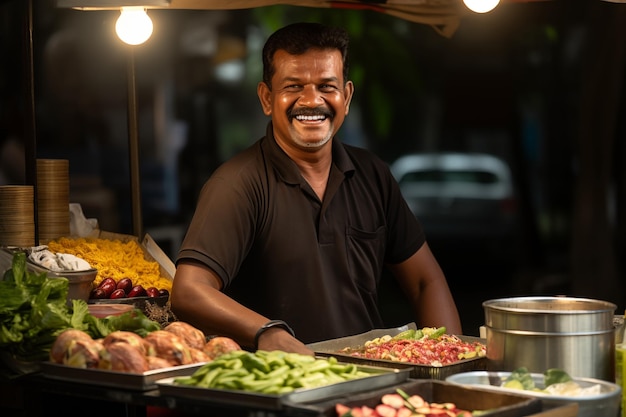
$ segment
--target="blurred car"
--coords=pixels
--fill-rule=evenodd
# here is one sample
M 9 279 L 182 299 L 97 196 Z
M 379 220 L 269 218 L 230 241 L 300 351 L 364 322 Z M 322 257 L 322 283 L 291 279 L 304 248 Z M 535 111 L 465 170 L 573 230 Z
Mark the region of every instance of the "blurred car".
M 481 251 L 494 262 L 511 262 L 516 255 L 519 232 L 515 189 L 510 168 L 506 162 L 500 158 L 489 154 L 447 152 L 411 154 L 400 157 L 390 167 L 410 208 L 422 224 L 429 244 L 435 252 L 447 254 L 452 251 L 455 256 L 475 256 L 477 251 Z

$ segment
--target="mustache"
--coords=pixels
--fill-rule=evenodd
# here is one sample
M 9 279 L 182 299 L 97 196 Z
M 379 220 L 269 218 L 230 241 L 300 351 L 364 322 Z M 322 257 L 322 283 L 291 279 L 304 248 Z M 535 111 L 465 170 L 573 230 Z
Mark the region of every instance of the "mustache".
M 332 118 L 335 116 L 335 112 L 325 107 L 317 107 L 315 108 L 302 108 L 294 109 L 296 108 L 291 108 L 287 111 L 287 115 L 290 120 L 297 116 L 323 116 L 327 118 Z

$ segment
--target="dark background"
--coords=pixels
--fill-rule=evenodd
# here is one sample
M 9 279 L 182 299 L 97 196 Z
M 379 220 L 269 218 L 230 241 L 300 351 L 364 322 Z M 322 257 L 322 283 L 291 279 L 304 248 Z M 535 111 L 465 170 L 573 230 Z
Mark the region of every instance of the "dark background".
M 436 150 L 478 151 L 495 154 L 507 161 L 513 170 L 520 216 L 522 244 L 514 261 L 503 262 L 483 247 L 471 245 L 453 251 L 445 242 L 432 246 L 448 278 L 460 310 L 466 334 L 475 335 L 483 322 L 481 302 L 494 297 L 539 294 L 563 294 L 608 300 L 616 304 L 618 314 L 624 311 L 623 277 L 624 227 L 624 111 L 623 94 L 626 5 L 594 0 L 564 0 L 503 3 L 486 15 L 466 14 L 452 38 L 445 38 L 428 26 L 369 11 L 333 10 L 283 6 L 231 11 L 150 10 L 155 29 L 151 40 L 132 49 L 118 41 L 113 28 L 119 12 L 57 9 L 52 0 L 36 0 L 33 9 L 32 74 L 30 67 L 26 0 L 0 0 L 0 104 L 2 157 L 11 142 L 27 146 L 34 139 L 36 157 L 70 159 L 71 201 L 81 203 L 87 218 L 97 218 L 102 230 L 132 234 L 127 117 L 127 70 L 130 57 L 134 59 L 138 91 L 142 205 L 144 227 L 174 259 L 200 187 L 218 164 L 262 136 L 266 124 L 255 91 L 260 75 L 260 49 L 267 35 L 279 26 L 304 19 L 345 26 L 352 36 L 351 77 L 356 83 L 356 94 L 348 121 L 341 132 L 342 140 L 371 149 L 390 163 L 405 153 Z M 410 320 L 400 295 L 389 285 L 382 298 L 390 326 Z M 2 158 L 0 180 L 17 185 L 27 180 L 21 158 Z M 228 64 L 239 70 L 229 79 L 219 76 Z

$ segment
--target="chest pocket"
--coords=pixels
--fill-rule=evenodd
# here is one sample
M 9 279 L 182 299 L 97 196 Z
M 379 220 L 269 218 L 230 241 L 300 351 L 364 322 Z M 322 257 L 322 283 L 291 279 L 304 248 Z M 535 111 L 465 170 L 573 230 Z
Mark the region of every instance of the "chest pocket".
M 386 227 L 382 226 L 375 231 L 372 232 L 361 230 L 348 226 L 346 233 L 346 240 L 348 259 L 348 265 L 350 269 L 350 274 L 358 286 L 370 293 L 375 293 L 377 288 L 378 280 L 384 264 L 385 244 Z

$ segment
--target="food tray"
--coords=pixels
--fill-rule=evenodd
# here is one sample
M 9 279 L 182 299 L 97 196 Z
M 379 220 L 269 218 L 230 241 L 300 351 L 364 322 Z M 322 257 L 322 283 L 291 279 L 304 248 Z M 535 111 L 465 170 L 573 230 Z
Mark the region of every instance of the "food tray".
M 184 385 L 174 385 L 174 377 L 165 378 L 156 382 L 162 396 L 168 396 L 181 399 L 200 401 L 206 403 L 233 405 L 244 407 L 271 410 L 281 410 L 285 402 L 296 404 L 303 402 L 319 401 L 339 396 L 351 394 L 377 388 L 398 384 L 408 380 L 409 373 L 408 369 L 395 369 L 365 366 L 357 366 L 358 370 L 371 373 L 370 376 L 315 388 L 303 389 L 298 389 L 287 394 L 277 395 L 235 390 L 206 388 Z
M 620 406 L 622 388 L 617 384 L 593 378 L 586 378 L 572 377 L 573 381 L 584 387 L 600 385 L 601 393 L 595 395 L 573 396 L 554 395 L 532 391 L 522 391 L 500 386 L 503 380 L 510 376 L 511 372 L 498 372 L 477 371 L 456 374 L 449 377 L 445 381 L 464 386 L 472 386 L 496 392 L 514 393 L 518 392 L 541 401 L 544 407 L 557 407 L 577 403 L 579 408 L 578 417 L 617 416 Z M 543 388 L 544 375 L 539 373 L 530 373 L 536 387 Z
M 381 398 L 384 394 L 395 393 L 398 387 L 410 395 L 419 395 L 427 401 L 440 403 L 451 402 L 456 404 L 459 408 L 471 411 L 483 410 L 487 411 L 480 416 L 493 417 L 518 417 L 527 416 L 541 411 L 541 404 L 537 399 L 530 397 L 513 393 L 499 393 L 474 387 L 467 387 L 436 380 L 423 380 L 410 379 L 396 386 L 373 389 L 352 395 L 313 403 L 302 403 L 298 404 L 286 402 L 285 406 L 290 416 L 336 417 L 335 405 L 339 403 L 352 407 L 367 406 L 372 408 L 381 403 Z
M 444 380 L 447 376 L 461 372 L 481 370 L 487 370 L 487 357 L 478 357 L 470 359 L 465 359 L 453 364 L 443 365 L 439 367 L 427 365 L 406 363 L 397 361 L 387 360 L 378 360 L 353 356 L 346 354 L 337 353 L 340 350 L 347 347 L 355 347 L 362 346 L 366 341 L 387 335 L 393 336 L 403 331 L 411 328 L 415 329 L 415 324 L 412 323 L 398 328 L 382 329 L 377 329 L 361 334 L 308 344 L 307 346 L 318 355 L 323 356 L 335 356 L 339 361 L 364 365 L 397 368 L 410 368 L 410 378 Z M 460 335 L 460 339 L 467 342 L 479 342 L 486 344 L 485 340 L 477 337 Z
M 41 368 L 42 374 L 46 377 L 59 380 L 82 383 L 134 390 L 143 391 L 153 390 L 157 388 L 156 381 L 163 378 L 190 375 L 207 362 L 203 362 L 187 365 L 176 366 L 152 370 L 139 374 L 97 369 L 90 369 L 80 368 L 49 362 L 41 362 Z

